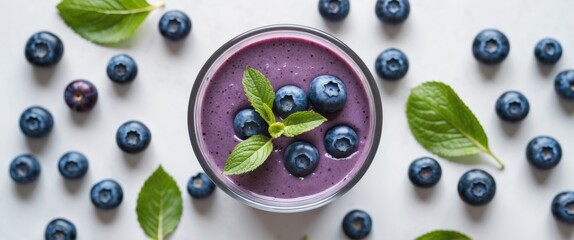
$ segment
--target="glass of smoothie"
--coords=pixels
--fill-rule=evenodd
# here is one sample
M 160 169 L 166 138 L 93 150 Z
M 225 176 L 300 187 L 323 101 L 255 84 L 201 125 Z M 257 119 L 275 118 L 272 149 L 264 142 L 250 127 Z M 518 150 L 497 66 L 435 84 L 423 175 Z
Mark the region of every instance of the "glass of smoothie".
M 217 50 L 207 61 L 198 74 L 191 93 L 188 112 L 188 130 L 194 152 L 201 166 L 218 187 L 232 197 L 252 207 L 273 212 L 300 212 L 320 207 L 332 201 L 352 188 L 364 174 L 373 160 L 380 141 L 382 125 L 382 107 L 379 92 L 375 81 L 369 70 L 359 57 L 347 46 L 339 40 L 325 32 L 304 26 L 292 25 L 272 25 L 248 31 L 230 40 Z M 224 175 L 223 171 L 227 158 L 237 144 L 243 141 L 234 134 L 233 121 L 236 113 L 251 106 L 243 90 L 242 77 L 247 65 L 262 72 L 269 80 L 274 90 L 286 85 L 296 85 L 308 93 L 311 81 L 316 77 L 322 75 L 333 75 L 342 80 L 346 86 L 347 98 L 344 108 L 340 112 L 327 114 L 320 113 L 329 120 L 311 131 L 292 138 L 282 137 L 273 140 L 273 151 L 267 160 L 259 167 L 253 171 L 237 175 Z M 283 152 L 289 144 L 299 140 L 303 140 L 314 144 L 319 152 L 319 163 L 314 172 L 304 177 L 293 176 L 286 170 L 283 160 Z M 358 148 L 353 154 L 345 158 L 335 158 L 326 152 L 324 144 L 325 134 L 332 126 L 344 124 L 354 129 L 358 136 Z

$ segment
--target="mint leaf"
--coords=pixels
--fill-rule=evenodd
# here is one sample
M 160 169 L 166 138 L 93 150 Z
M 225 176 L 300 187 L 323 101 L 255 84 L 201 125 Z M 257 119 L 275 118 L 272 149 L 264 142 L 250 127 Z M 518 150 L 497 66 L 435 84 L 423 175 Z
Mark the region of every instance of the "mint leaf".
M 70 27 L 78 34 L 84 38 L 97 44 L 105 44 L 116 43 L 132 36 L 151 11 L 164 5 L 163 3 L 153 6 L 143 0 L 63 0 L 56 6 L 60 14 L 66 24 Z
M 284 124 L 280 122 L 276 122 L 276 123 L 271 124 L 268 129 L 268 130 L 270 134 L 273 139 L 280 137 L 284 132 L 285 128 L 285 126 Z
M 288 137 L 293 137 L 303 133 L 311 130 L 319 126 L 324 122 L 328 120 L 316 112 L 308 111 L 302 111 L 300 112 L 296 112 L 290 115 L 284 120 L 285 130 L 284 135 Z
M 443 83 L 437 82 L 428 82 L 412 89 L 408 99 L 406 112 L 410 129 L 418 142 L 429 151 L 443 157 L 449 158 L 466 156 L 481 153 L 486 153 L 493 157 L 500 165 L 503 170 L 504 164 L 493 154 L 488 145 L 488 139 L 481 125 L 475 116 L 462 100 L 458 96 L 451 87 Z
M 415 239 L 418 240 L 471 240 L 471 238 L 461 233 L 455 231 L 447 230 L 437 230 L 430 232 L 423 235 Z
M 267 158 L 271 154 L 273 147 L 271 139 L 265 136 L 261 135 L 255 135 L 240 143 L 234 148 L 232 152 L 228 158 L 224 168 L 224 174 L 229 175 L 240 174 L 248 172 L 253 170 L 260 166 Z
M 181 218 L 183 206 L 181 193 L 175 181 L 169 174 L 165 172 L 161 165 L 157 169 L 145 182 L 139 193 L 136 209 L 139 223 L 146 235 L 153 239 L 162 239 L 170 233 L 175 230 Z
M 262 73 L 255 69 L 248 66 L 245 69 L 242 81 L 245 93 L 249 101 L 253 107 L 269 125 L 276 121 L 272 111 L 269 111 L 272 109 L 275 96 L 273 89 L 269 81 Z

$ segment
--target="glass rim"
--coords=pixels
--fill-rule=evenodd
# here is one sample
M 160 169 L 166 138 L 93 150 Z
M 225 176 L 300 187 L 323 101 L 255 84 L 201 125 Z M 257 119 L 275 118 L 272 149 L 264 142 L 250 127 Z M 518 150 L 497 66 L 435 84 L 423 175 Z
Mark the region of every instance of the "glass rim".
M 350 190 L 362 177 L 366 173 L 376 154 L 380 142 L 380 138 L 382 130 L 382 120 L 383 114 L 381 98 L 377 85 L 373 76 L 368 68 L 356 53 L 340 40 L 325 32 L 317 29 L 301 25 L 289 24 L 277 24 L 260 27 L 250 30 L 238 35 L 225 43 L 214 52 L 203 65 L 194 82 L 190 96 L 187 116 L 188 132 L 193 150 L 198 162 L 207 175 L 212 179 L 217 186 L 230 196 L 249 206 L 262 210 L 273 212 L 301 212 L 317 208 L 327 204 Z M 206 158 L 203 153 L 197 129 L 200 119 L 196 119 L 196 105 L 198 101 L 199 95 L 203 82 L 210 70 L 214 67 L 219 68 L 219 66 L 213 66 L 229 49 L 246 40 L 257 35 L 277 31 L 290 31 L 307 33 L 333 44 L 342 52 L 348 55 L 348 56 L 359 69 L 354 69 L 360 77 L 362 73 L 369 87 L 364 89 L 370 97 L 368 98 L 373 105 L 374 111 L 374 132 L 370 142 L 369 151 L 359 170 L 341 188 L 321 199 L 310 203 L 294 206 L 287 206 L 279 204 L 275 205 L 267 204 L 249 198 L 238 193 L 233 190 L 215 174 L 222 174 L 214 172 L 208 164 Z M 334 48 L 330 50 L 337 52 Z

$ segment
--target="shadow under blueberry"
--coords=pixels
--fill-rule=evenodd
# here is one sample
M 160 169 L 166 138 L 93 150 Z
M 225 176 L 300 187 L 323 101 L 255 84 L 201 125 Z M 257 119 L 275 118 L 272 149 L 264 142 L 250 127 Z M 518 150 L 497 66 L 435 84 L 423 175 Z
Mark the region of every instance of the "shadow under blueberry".
M 559 231 L 563 238 L 564 239 L 569 239 L 571 238 L 574 231 L 574 226 L 572 225 L 565 224 L 556 220 L 552 217 Z
M 198 213 L 203 216 L 207 215 L 210 210 L 212 209 L 216 198 L 218 194 L 217 193 L 218 191 L 216 190 L 208 197 L 204 199 L 195 199 L 189 196 L 189 194 L 186 194 L 192 203 L 193 206 L 197 213 Z
M 52 132 L 46 136 L 39 138 L 34 138 L 26 137 L 26 143 L 31 152 L 35 154 L 40 154 L 45 148 L 45 147 L 50 140 Z
M 27 199 L 33 194 L 35 189 L 37 188 L 38 182 L 39 181 L 41 180 L 40 177 L 34 181 L 33 182 L 24 184 L 14 183 L 14 189 L 16 192 L 19 198 L 23 200 L 23 199 Z
M 521 123 L 522 122 L 515 122 L 513 123 L 502 120 L 500 120 L 500 125 L 502 129 L 507 136 L 512 137 L 517 133 L 520 127 Z
M 337 22 L 331 21 L 324 19 L 323 21 L 325 26 L 329 29 L 329 32 L 335 34 L 339 32 L 342 28 L 344 21 L 345 20 L 339 21 L 335 21 Z
M 176 41 L 171 40 L 164 38 L 163 40 L 165 45 L 171 54 L 176 55 L 180 55 L 182 52 L 182 50 L 185 46 L 187 41 L 194 41 L 188 38 L 191 38 L 193 34 L 191 34 L 186 37 L 186 38 Z
M 551 73 L 554 68 L 555 64 L 544 64 L 538 61 L 535 62 L 537 62 L 537 66 L 539 70 L 539 71 L 542 75 L 546 77 L 550 76 Z
M 100 221 L 101 222 L 105 224 L 110 224 L 114 221 L 118 211 L 117 207 L 116 209 L 104 210 L 93 207 L 94 210 L 97 216 Z M 120 205 L 118 208 L 121 207 Z
M 555 94 L 558 99 L 559 102 L 563 110 L 569 115 L 573 115 L 574 113 L 574 100 L 567 100 L 561 97 L 557 94 Z
M 73 180 L 64 178 L 62 176 L 62 180 L 66 189 L 69 193 L 75 193 L 79 191 L 84 184 L 86 176 L 82 177 L 83 178 Z
M 534 167 L 530 164 L 527 163 L 531 173 L 539 185 L 543 185 L 546 182 L 552 171 L 552 169 L 546 170 L 541 170 Z M 526 159 L 525 161 L 527 161 Z
M 408 24 L 406 22 L 397 24 L 387 24 L 380 22 L 382 23 L 380 23 L 385 34 L 391 38 L 395 38 L 399 33 L 402 29 L 404 24 Z
M 91 112 L 97 109 L 95 109 L 95 108 L 86 112 L 78 112 L 71 110 L 70 109 L 70 114 L 72 119 L 75 124 L 80 126 L 85 125 L 85 124 L 90 118 Z
M 414 186 L 413 185 L 413 189 L 415 193 L 419 199 L 425 201 L 431 198 L 434 192 L 434 190 L 435 186 L 427 188 L 422 188 Z
M 257 219 L 261 225 L 265 226 L 264 229 L 272 233 L 273 236 L 280 236 L 284 239 L 301 239 L 309 230 L 318 217 L 328 205 L 316 209 L 297 213 L 281 213 L 267 212 L 250 207 L 253 219 Z
M 386 80 L 379 78 L 379 84 L 380 82 L 385 93 L 390 94 L 388 95 L 393 95 L 402 84 L 403 81 L 401 79 L 397 80 Z M 374 75 L 377 76 L 379 75 Z
M 494 79 L 494 78 L 498 72 L 502 63 L 497 64 L 489 65 L 479 62 L 477 62 L 478 68 L 479 66 L 480 71 L 484 77 L 488 80 L 490 80 Z
M 122 152 L 122 155 L 126 163 L 132 168 L 136 168 L 140 163 L 145 153 L 145 150 L 144 152 L 138 153 L 130 153 Z
M 39 67 L 29 66 L 33 68 L 33 71 L 36 82 L 43 86 L 48 85 L 54 74 L 58 66 L 56 65 L 57 66 L 45 67 Z
M 131 82 L 123 84 L 113 83 L 112 81 L 114 92 L 115 90 L 116 94 L 122 97 L 125 97 L 129 91 L 133 84 L 135 84 L 135 81 L 137 81 L 137 76 L 135 80 L 134 78 L 134 82 Z
M 488 208 L 488 205 L 484 206 L 472 206 L 464 203 L 462 204 L 465 204 L 465 209 L 468 216 L 474 221 L 480 221 L 483 217 Z

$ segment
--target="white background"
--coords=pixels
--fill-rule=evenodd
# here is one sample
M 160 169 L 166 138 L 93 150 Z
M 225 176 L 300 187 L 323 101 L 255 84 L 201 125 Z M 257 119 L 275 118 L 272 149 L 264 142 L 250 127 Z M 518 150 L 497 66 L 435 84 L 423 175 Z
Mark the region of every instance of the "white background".
M 557 73 L 574 65 L 574 0 L 465 0 L 412 0 L 409 19 L 399 27 L 383 26 L 374 15 L 374 0 L 352 1 L 350 15 L 340 24 L 329 24 L 319 16 L 316 0 L 262 1 L 167 0 L 167 7 L 152 12 L 134 37 L 116 47 L 101 47 L 79 37 L 64 24 L 56 10 L 57 0 L 4 1 L 0 24 L 0 71 L 3 77 L 0 92 L 0 239 L 41 239 L 46 225 L 53 217 L 65 217 L 77 225 L 80 239 L 146 239 L 136 220 L 135 206 L 137 194 L 145 179 L 160 163 L 173 175 L 183 193 L 184 209 L 180 224 L 170 239 L 300 239 L 306 234 L 311 240 L 346 239 L 340 227 L 342 218 L 350 209 L 360 208 L 369 212 L 375 222 L 369 239 L 411 239 L 433 229 L 455 229 L 479 239 L 574 239 L 574 228 L 557 224 L 550 212 L 550 203 L 555 194 L 564 190 L 574 190 L 574 137 L 573 133 L 574 103 L 560 100 L 554 91 L 553 80 Z M 210 55 L 227 40 L 249 29 L 275 23 L 292 23 L 306 25 L 327 31 L 348 44 L 366 63 L 374 74 L 374 59 L 383 50 L 392 46 L 404 50 L 410 61 L 410 70 L 405 78 L 397 82 L 378 81 L 384 108 L 383 135 L 376 158 L 363 179 L 347 194 L 325 207 L 304 213 L 284 214 L 264 212 L 245 206 L 218 190 L 206 201 L 193 201 L 184 190 L 190 176 L 201 170 L 190 145 L 186 123 L 189 94 L 198 71 Z M 438 158 L 444 173 L 437 186 L 429 190 L 417 190 L 407 179 L 407 167 L 413 159 L 430 154 L 412 138 L 405 116 L 405 104 L 410 88 L 429 80 L 440 80 L 451 85 L 475 113 L 487 132 L 492 150 L 507 164 L 507 169 L 499 171 L 487 155 L 469 159 L 482 162 L 475 166 L 456 163 Z M 458 197 L 456 186 L 459 176 L 473 167 L 483 168 L 495 177 L 498 189 L 494 199 L 487 207 L 467 207 Z M 65 44 L 64 58 L 55 68 L 42 69 L 33 67 L 24 59 L 24 45 L 29 36 L 38 30 L 48 30 L 57 34 Z M 508 36 L 511 46 L 509 57 L 498 67 L 483 67 L 475 61 L 470 51 L 473 38 L 481 30 L 488 27 L 498 28 Z M 563 158 L 557 168 L 547 172 L 540 172 L 530 167 L 525 158 L 525 147 L 529 140 L 540 134 L 552 135 L 562 144 Z M 150 147 L 141 155 L 124 155 L 115 145 L 115 131 L 120 124 L 131 119 L 142 120 L 151 129 L 153 137 Z M 18 129 L 19 115 L 26 107 L 37 104 L 47 107 L 55 117 L 55 127 L 47 139 L 29 140 Z M 99 88 L 99 102 L 89 114 L 72 113 L 63 102 L 63 89 L 71 81 L 79 78 L 90 80 Z M 530 101 L 530 115 L 520 124 L 505 124 L 495 115 L 494 104 L 502 92 L 513 89 L 523 92 Z M 162 12 L 170 9 L 182 9 L 192 18 L 193 30 L 184 42 L 172 43 L 163 39 L 156 28 Z M 113 178 L 120 182 L 124 190 L 124 202 L 117 210 L 104 212 L 94 209 L 88 195 L 92 184 L 105 178 Z M 29 185 L 17 185 L 9 178 L 8 165 L 16 155 L 28 152 L 36 154 L 42 165 L 42 173 L 37 181 Z M 106 76 L 105 69 L 108 59 L 117 53 L 128 53 L 136 59 L 140 70 L 135 81 L 127 86 L 114 85 Z M 89 172 L 83 180 L 71 182 L 63 179 L 56 168 L 59 157 L 69 149 L 86 153 L 90 162 Z M 556 37 L 565 49 L 562 59 L 553 67 L 539 66 L 532 54 L 537 41 L 546 36 Z

